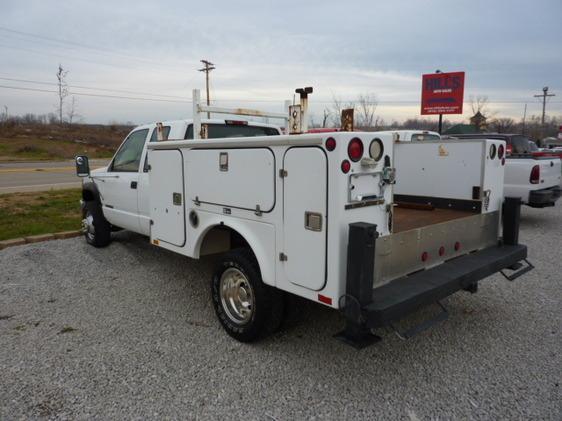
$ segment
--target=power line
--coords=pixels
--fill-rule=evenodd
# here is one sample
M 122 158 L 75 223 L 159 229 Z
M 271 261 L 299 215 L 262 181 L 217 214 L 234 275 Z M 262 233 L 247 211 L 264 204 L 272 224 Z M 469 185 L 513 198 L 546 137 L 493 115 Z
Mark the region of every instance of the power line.
M 105 98 L 122 99 L 132 100 L 147 101 L 161 102 L 180 103 L 191 103 L 191 100 L 182 100 L 160 99 L 152 98 L 132 97 L 112 95 L 95 94 L 91 93 L 76 92 L 72 95 L 82 96 L 97 97 Z M 38 92 L 49 93 L 57 93 L 59 91 L 34 88 L 20 87 L 8 86 L 4 85 L 0 85 L 0 88 L 7 89 L 17 90 Z
M 120 56 L 132 60 L 136 60 L 145 63 L 149 63 L 165 67 L 166 65 L 160 62 L 137 56 L 111 49 L 86 44 L 73 41 L 65 40 L 32 33 L 12 29 L 0 26 L 0 31 L 6 32 L 20 36 L 28 37 L 52 43 L 64 44 L 91 50 L 108 54 Z
M 54 57 L 62 58 L 74 61 L 78 61 L 98 65 L 111 67 L 120 69 L 133 70 L 137 70 L 140 68 L 132 63 L 129 66 L 116 64 L 108 62 L 104 62 L 96 61 L 84 58 L 57 52 L 52 52 L 48 53 L 44 51 L 40 51 L 28 48 L 1 44 L 0 47 L 5 48 L 46 56 L 51 58 Z M 163 67 L 159 69 L 153 67 L 151 71 L 158 72 L 165 72 L 171 74 L 177 75 L 181 74 L 184 75 L 184 73 L 177 70 L 170 69 L 169 67 Z M 139 69 L 147 70 L 146 64 Z
M 180 103 L 192 103 L 191 98 L 187 97 L 183 100 L 163 99 L 154 98 L 136 97 L 97 94 L 80 92 L 73 92 L 72 95 L 110 98 L 123 99 L 163 102 Z M 214 100 L 217 102 L 234 102 L 257 103 L 280 103 L 283 101 L 268 99 L 226 99 Z M 409 100 L 403 101 L 381 101 L 369 103 L 371 105 L 379 104 L 394 105 L 415 105 L 419 104 L 419 101 Z M 31 91 L 52 93 L 56 93 L 58 91 L 25 87 L 19 87 L 3 85 L 0 85 L 0 88 L 16 90 Z M 490 104 L 524 104 L 525 101 L 505 100 L 503 101 L 491 101 Z M 333 101 L 325 100 L 316 100 L 314 104 L 331 104 Z M 553 103 L 562 103 L 562 101 L 550 101 Z M 347 103 L 351 101 L 343 101 Z
M 103 88 L 98 88 L 80 85 L 68 85 L 69 88 L 73 88 L 93 90 L 100 91 L 112 92 L 132 94 L 137 95 L 148 95 L 152 96 L 172 98 L 185 100 L 185 97 L 172 95 L 150 93 L 146 92 L 124 90 Z M 30 83 L 34 84 L 47 85 L 53 85 L 57 87 L 58 83 L 52 82 L 47 82 L 25 79 L 21 79 L 5 77 L 0 77 L 0 80 L 4 80 L 9 81 Z

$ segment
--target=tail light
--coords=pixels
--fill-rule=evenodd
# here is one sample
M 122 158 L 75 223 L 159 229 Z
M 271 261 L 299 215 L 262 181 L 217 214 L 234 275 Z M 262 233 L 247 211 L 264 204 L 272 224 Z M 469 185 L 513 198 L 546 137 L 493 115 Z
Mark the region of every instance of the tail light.
M 326 140 L 325 145 L 326 149 L 329 151 L 333 151 L 336 147 L 336 141 L 334 138 L 330 137 Z
M 499 145 L 497 153 L 500 160 L 504 157 L 504 154 L 505 150 L 503 145 Z
M 539 184 L 540 178 L 540 167 L 539 165 L 535 165 L 532 169 L 530 175 L 530 183 L 533 184 Z
M 359 161 L 362 157 L 363 156 L 364 148 L 362 141 L 358 138 L 354 138 L 349 142 L 348 147 L 348 155 L 350 159 L 354 162 L 355 162 Z
M 456 241 L 458 242 L 455 242 L 454 246 L 454 250 L 457 251 L 459 251 L 461 247 L 461 246 L 460 242 Z
M 351 163 L 347 160 L 343 160 L 341 164 L 341 168 L 342 172 L 346 174 L 347 173 L 350 171 L 351 167 Z
M 426 262 L 429 258 L 429 253 L 426 251 L 424 251 L 421 256 L 421 258 L 422 262 Z
M 445 250 L 444 246 L 441 246 L 439 249 L 439 256 L 443 256 L 445 254 Z

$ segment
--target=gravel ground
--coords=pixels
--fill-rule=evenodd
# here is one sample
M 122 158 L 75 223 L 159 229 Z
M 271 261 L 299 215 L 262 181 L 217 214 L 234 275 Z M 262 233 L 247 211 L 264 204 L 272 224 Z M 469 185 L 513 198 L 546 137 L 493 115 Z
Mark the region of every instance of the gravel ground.
M 523 208 L 521 241 L 529 246 L 531 259 L 537 268 L 512 284 L 497 275 L 482 283 L 478 294 L 458 293 L 446 301 L 451 314 L 448 321 L 410 340 L 401 342 L 391 331 L 382 331 L 383 341 L 359 352 L 331 338 L 343 325 L 343 318 L 336 312 L 296 298 L 284 330 L 259 344 L 247 345 L 234 342 L 220 328 L 210 303 L 209 282 L 213 260 L 193 261 L 149 245 L 143 237 L 121 232 L 109 248 L 97 249 L 87 246 L 81 238 L 10 248 L 0 252 L 0 419 L 41 418 L 74 419 L 82 418 L 115 419 L 127 418 L 242 419 L 282 420 L 311 418 L 328 419 L 561 419 L 562 335 L 561 237 L 562 205 L 542 210 Z M 424 311 L 409 318 L 409 324 L 428 316 Z

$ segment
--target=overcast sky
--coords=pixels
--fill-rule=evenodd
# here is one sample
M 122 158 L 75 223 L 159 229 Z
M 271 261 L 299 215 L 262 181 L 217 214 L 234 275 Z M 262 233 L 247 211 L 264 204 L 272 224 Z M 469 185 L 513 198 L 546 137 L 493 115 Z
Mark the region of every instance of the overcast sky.
M 203 57 L 215 63 L 217 68 L 211 74 L 211 96 L 224 106 L 241 105 L 281 111 L 284 99 L 291 99 L 295 87 L 313 86 L 312 108 L 317 120 L 332 98 L 351 99 L 362 93 L 373 93 L 379 101 L 377 113 L 387 121 L 420 116 L 421 74 L 436 71 L 466 71 L 465 119 L 470 108 L 467 103 L 470 96 L 487 95 L 497 115 L 521 118 L 526 101 L 529 114 L 540 114 L 540 104 L 533 96 L 547 85 L 555 95 L 547 108 L 549 115 L 562 115 L 562 0 L 508 1 L 406 1 L 276 1 L 111 1 L 0 0 L 0 106 L 8 106 L 10 114 L 47 113 L 55 110 L 55 93 L 6 89 L 6 86 L 52 91 L 57 87 L 37 82 L 54 83 L 59 62 L 69 71 L 67 80 L 78 101 L 78 110 L 86 122 L 133 121 L 137 123 L 190 117 L 191 103 L 108 98 L 78 95 L 83 93 L 176 101 L 189 100 L 193 88 L 204 88 L 204 75 L 197 70 Z M 464 116 L 449 116 L 455 121 Z

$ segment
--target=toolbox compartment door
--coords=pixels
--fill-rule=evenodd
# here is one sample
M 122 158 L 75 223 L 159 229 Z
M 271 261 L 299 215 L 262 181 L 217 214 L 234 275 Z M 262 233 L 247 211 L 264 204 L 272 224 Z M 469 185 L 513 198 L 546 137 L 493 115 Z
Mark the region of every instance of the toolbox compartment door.
M 149 177 L 150 217 L 152 222 L 151 231 L 151 239 L 168 243 L 180 247 L 186 244 L 185 210 L 184 173 L 183 156 L 179 149 L 172 150 L 151 150 L 149 155 L 150 169 Z
M 284 253 L 288 258 L 283 263 L 288 280 L 293 283 L 314 290 L 318 290 L 324 287 L 326 276 L 327 213 L 327 162 L 325 153 L 319 148 L 313 147 L 295 147 L 290 149 L 285 153 L 283 167 L 287 175 L 283 178 L 284 198 L 283 214 L 284 218 Z

